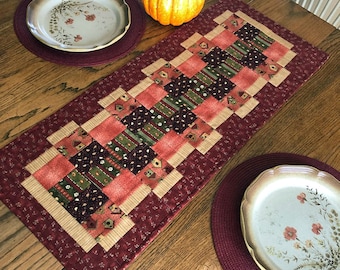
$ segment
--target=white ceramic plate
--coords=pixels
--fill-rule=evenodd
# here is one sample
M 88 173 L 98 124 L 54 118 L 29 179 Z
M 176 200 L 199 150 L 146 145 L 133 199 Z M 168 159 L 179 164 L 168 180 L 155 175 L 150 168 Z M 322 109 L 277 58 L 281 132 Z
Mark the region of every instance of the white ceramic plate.
M 262 269 L 326 269 L 330 270 L 340 269 L 340 181 L 329 174 L 308 166 L 288 165 L 283 165 L 265 171 L 247 188 L 241 206 L 241 221 L 243 235 L 248 249 L 258 266 Z
M 27 7 L 26 21 L 29 29 L 34 36 L 43 43 L 58 50 L 73 52 L 88 52 L 104 48 L 116 42 L 124 36 L 130 26 L 131 18 L 130 9 L 124 0 L 79 0 L 75 1 L 59 0 L 33 0 Z

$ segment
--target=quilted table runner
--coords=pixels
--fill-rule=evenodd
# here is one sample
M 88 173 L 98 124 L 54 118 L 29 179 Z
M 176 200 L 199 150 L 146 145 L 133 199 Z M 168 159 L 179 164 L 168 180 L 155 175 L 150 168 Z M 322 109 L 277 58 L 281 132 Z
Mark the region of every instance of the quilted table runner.
M 178 212 L 219 170 L 327 59 L 327 55 L 243 3 L 235 0 L 220 2 L 208 9 L 191 22 L 178 28 L 174 33 L 119 70 L 97 83 L 82 95 L 0 150 L 0 198 L 56 257 L 68 269 L 121 269 L 126 267 L 172 219 Z

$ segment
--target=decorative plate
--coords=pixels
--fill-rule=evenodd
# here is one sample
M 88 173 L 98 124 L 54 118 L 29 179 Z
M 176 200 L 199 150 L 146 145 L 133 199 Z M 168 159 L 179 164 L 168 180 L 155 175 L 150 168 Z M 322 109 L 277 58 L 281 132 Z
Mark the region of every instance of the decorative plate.
M 116 42 L 124 36 L 130 26 L 131 20 L 130 8 L 124 0 L 79 0 L 75 1 L 63 0 L 55 0 L 51 1 L 41 0 L 34 0 L 27 6 L 26 21 L 30 32 L 41 42 L 55 49 L 72 52 L 88 52 L 104 48 Z
M 246 189 L 241 205 L 241 224 L 243 235 L 248 249 L 258 266 L 263 269 L 339 269 L 340 263 L 340 182 L 332 175 L 309 166 L 283 165 L 265 171 L 257 177 L 253 183 Z

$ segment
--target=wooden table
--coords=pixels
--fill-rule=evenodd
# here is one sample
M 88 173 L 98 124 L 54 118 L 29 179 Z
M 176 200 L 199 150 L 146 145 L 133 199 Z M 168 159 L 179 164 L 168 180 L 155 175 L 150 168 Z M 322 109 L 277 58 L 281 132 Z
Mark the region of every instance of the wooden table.
M 255 0 L 243 0 L 265 15 L 329 54 L 330 58 L 327 62 L 256 135 L 224 167 L 214 181 L 210 182 L 175 219 L 131 265 L 128 269 L 221 269 L 213 245 L 210 227 L 210 214 L 213 197 L 224 176 L 235 166 L 253 156 L 271 152 L 290 152 L 305 155 L 327 163 L 340 170 L 340 108 L 339 104 L 340 92 L 339 50 L 340 32 L 333 27 L 289 0 L 273 0 L 269 1 Z M 2 13 L 0 20 L 1 41 L 0 100 L 0 147 L 3 147 L 26 130 L 53 113 L 80 94 L 95 82 L 108 75 L 172 32 L 176 28 L 171 26 L 162 26 L 148 17 L 145 34 L 136 49 L 123 58 L 112 63 L 91 68 L 84 68 L 61 66 L 40 59 L 25 49 L 18 40 L 14 32 L 12 22 L 14 13 L 19 0 L 6 1 L 2 0 L 0 6 Z M 61 265 L 20 221 L 1 202 L 0 207 L 0 269 L 63 269 Z M 206 3 L 207 7 L 217 0 L 212 0 Z

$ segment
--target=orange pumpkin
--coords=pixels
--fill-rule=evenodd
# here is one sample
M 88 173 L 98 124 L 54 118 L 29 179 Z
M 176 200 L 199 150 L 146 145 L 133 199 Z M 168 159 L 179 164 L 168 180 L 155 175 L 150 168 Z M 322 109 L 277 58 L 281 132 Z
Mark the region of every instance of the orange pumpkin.
M 167 25 L 172 24 L 170 25 L 178 26 L 191 20 L 197 16 L 201 11 L 204 5 L 205 0 L 143 0 L 144 7 L 147 14 L 148 14 L 154 19 L 163 25 Z

